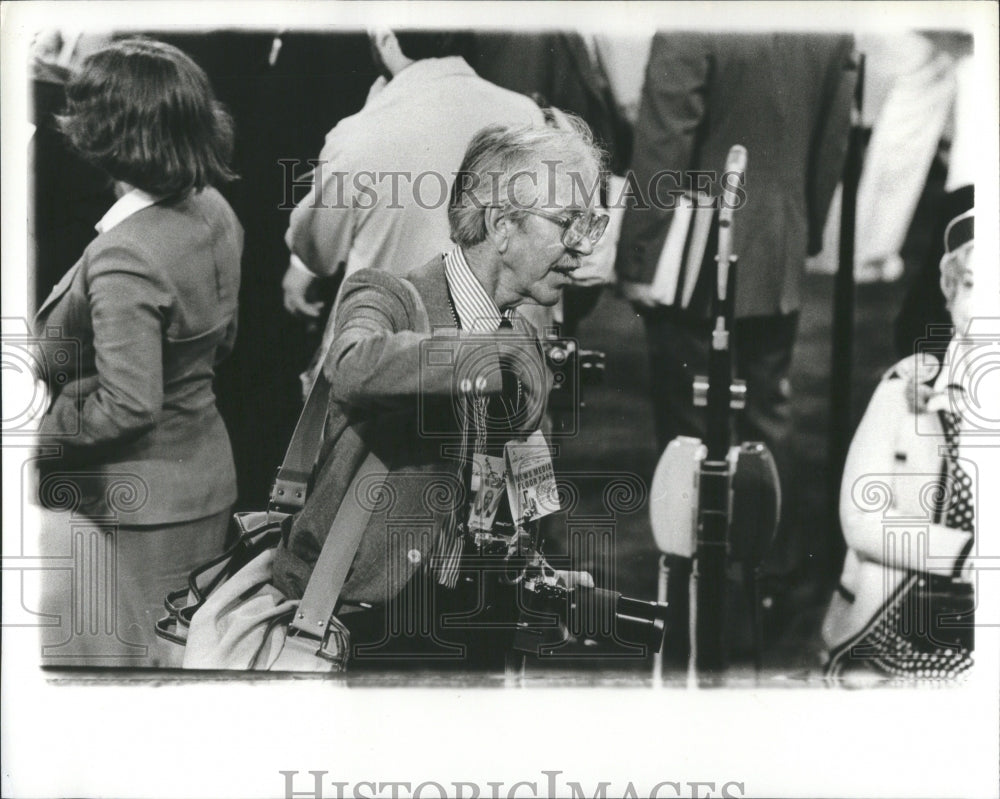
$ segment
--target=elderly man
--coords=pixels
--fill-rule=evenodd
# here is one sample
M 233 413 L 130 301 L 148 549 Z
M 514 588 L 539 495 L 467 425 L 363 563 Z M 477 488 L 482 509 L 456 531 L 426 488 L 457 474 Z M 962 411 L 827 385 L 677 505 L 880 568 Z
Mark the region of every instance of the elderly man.
M 505 444 L 538 439 L 550 382 L 538 335 L 516 310 L 523 302 L 552 307 L 581 271 L 581 260 L 602 237 L 608 218 L 594 211 L 592 187 L 599 176 L 601 157 L 585 124 L 574 119 L 565 127 L 490 127 L 479 132 L 470 143 L 451 193 L 448 216 L 454 247 L 401 277 L 370 268 L 351 275 L 343 287 L 331 351 L 324 368 L 332 389 L 324 444 L 310 496 L 275 561 L 275 583 L 287 596 L 301 596 L 319 551 L 342 504 L 373 496 L 361 541 L 341 595 L 340 617 L 354 634 L 354 661 L 434 656 L 467 665 L 496 665 L 506 636 L 487 625 L 512 616 L 514 596 L 494 573 L 468 574 L 469 558 L 481 554 L 475 542 L 517 537 L 521 531 L 505 494 L 493 519 L 471 526 L 479 475 L 503 471 Z M 450 634 L 437 623 L 442 613 L 464 612 L 480 620 Z M 386 466 L 372 484 L 360 485 L 356 473 L 371 452 Z M 409 636 L 392 636 L 403 615 L 416 632 Z

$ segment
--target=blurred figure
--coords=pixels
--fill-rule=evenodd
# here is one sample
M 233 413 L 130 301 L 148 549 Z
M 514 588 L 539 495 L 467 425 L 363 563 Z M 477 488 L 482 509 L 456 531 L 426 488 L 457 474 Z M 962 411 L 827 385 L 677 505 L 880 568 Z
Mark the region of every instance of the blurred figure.
M 82 45 L 90 46 L 93 39 L 50 30 L 41 32 L 35 39 L 30 67 L 33 133 L 29 142 L 28 159 L 29 188 L 28 219 L 30 270 L 29 288 L 33 293 L 28 304 L 32 314 L 58 281 L 77 260 L 96 234 L 94 226 L 115 200 L 112 181 L 103 171 L 92 165 L 75 152 L 59 129 L 56 118 L 65 108 L 65 88 Z
M 786 446 L 791 424 L 789 371 L 800 302 L 800 284 L 806 256 L 821 249 L 824 223 L 845 156 L 855 75 L 850 36 L 789 34 L 741 35 L 685 33 L 656 35 L 652 44 L 636 131 L 632 168 L 636 195 L 625 210 L 616 266 L 621 291 L 644 319 L 649 347 L 651 387 L 658 440 L 661 448 L 678 435 L 705 436 L 704 410 L 692 406 L 692 379 L 706 372 L 712 325 L 709 315 L 715 246 L 714 230 L 701 239 L 702 252 L 694 252 L 694 233 L 685 233 L 685 262 L 694 269 L 678 273 L 673 304 L 661 306 L 652 288 L 675 214 L 672 192 L 721 194 L 720 181 L 729 149 L 737 143 L 746 146 L 745 203 L 735 211 L 734 248 L 737 256 L 735 307 L 735 363 L 737 376 L 747 381 L 747 407 L 737 415 L 737 439 L 766 442 L 788 487 Z M 798 564 L 797 542 L 786 533 L 780 537 L 765 566 L 774 573 L 790 573 Z M 687 618 L 687 589 L 685 580 L 670 580 L 677 590 L 668 600 L 680 619 Z M 668 642 L 680 663 L 686 662 L 687 641 Z M 676 172 L 661 179 L 664 169 Z M 687 564 L 675 564 L 682 574 Z
M 43 658 L 50 665 L 167 666 L 153 632 L 165 595 L 197 565 L 221 552 L 237 485 L 229 437 L 216 407 L 212 384 L 215 365 L 231 350 L 235 336 L 242 230 L 232 210 L 213 185 L 231 180 L 232 121 L 214 98 L 205 74 L 177 48 L 149 40 L 125 40 L 109 46 L 86 59 L 67 89 L 68 107 L 61 127 L 80 155 L 113 178 L 117 201 L 97 224 L 98 235 L 45 301 L 36 317 L 37 334 L 56 347 L 64 338 L 79 343 L 79 356 L 47 387 L 53 398 L 38 432 L 41 442 L 61 445 L 59 456 L 41 459 L 40 500 L 51 509 L 42 538 L 43 554 L 78 558 L 73 575 L 55 570 L 44 588 L 43 610 L 61 618 L 61 628 L 47 628 Z M 81 539 L 97 550 L 76 551 Z
M 918 266 L 918 271 L 911 277 L 894 325 L 894 342 L 897 355 L 901 358 L 919 351 L 943 355 L 947 349 L 952 336 L 952 318 L 948 311 L 945 298 L 940 288 L 940 263 L 945 254 L 945 232 L 952 219 L 973 209 L 975 192 L 973 185 L 967 185 L 945 195 L 941 200 L 941 207 L 938 217 L 934 222 L 933 238 L 925 258 Z
M 945 254 L 941 260 L 939 284 L 956 329 L 943 359 L 926 352 L 910 355 L 889 370 L 876 390 L 851 443 L 841 485 L 840 516 L 848 549 L 840 582 L 824 621 L 823 634 L 828 650 L 827 674 L 854 682 L 871 678 L 934 679 L 955 677 L 972 666 L 974 592 L 972 567 L 969 560 L 979 531 L 977 505 L 984 486 L 996 483 L 983 471 L 974 438 L 963 434 L 976 429 L 976 417 L 968 411 L 984 400 L 995 405 L 972 381 L 978 370 L 969 368 L 968 356 L 984 344 L 969 324 L 975 317 L 998 318 L 997 295 L 976 263 L 971 210 L 953 219 L 944 236 Z M 907 519 L 908 525 L 893 524 L 893 519 Z
M 946 187 L 949 192 L 966 184 L 974 167 L 974 154 L 961 137 L 969 135 L 970 92 L 974 92 L 966 68 L 972 54 L 972 38 L 969 34 L 924 32 L 886 38 L 876 50 L 876 55 L 885 55 L 884 61 L 891 62 L 895 75 L 875 121 L 857 194 L 856 275 L 858 282 L 893 281 L 902 276 L 904 269 L 900 252 L 942 137 L 953 138 L 957 146 Z M 939 257 L 931 263 L 931 276 L 936 276 Z M 963 96 L 956 108 L 956 96 Z M 944 218 L 945 225 L 954 215 Z
M 573 32 L 514 32 L 484 31 L 475 33 L 475 69 L 480 76 L 500 86 L 525 95 L 538 95 L 549 105 L 578 116 L 588 123 L 598 144 L 608 153 L 608 166 L 613 173 L 622 175 L 630 162 L 632 133 L 630 125 L 618 105 L 601 55 L 592 37 Z
M 944 254 L 944 232 L 952 219 L 972 209 L 974 205 L 974 184 L 981 169 L 977 144 L 979 132 L 987 129 L 977 97 L 978 86 L 973 66 L 971 43 L 966 36 L 944 34 L 928 35 L 945 57 L 954 61 L 947 77 L 953 77 L 955 91 L 949 145 L 947 149 L 947 174 L 944 187 L 945 195 L 936 199 L 934 227 L 930 246 L 916 274 L 912 275 L 895 326 L 895 342 L 897 353 L 902 356 L 914 353 L 917 347 L 942 354 L 948 346 L 950 318 L 939 285 L 939 265 Z
M 237 469 L 240 510 L 258 509 L 264 504 L 302 406 L 298 377 L 319 343 L 322 331 L 284 314 L 281 281 L 289 258 L 284 239 L 292 209 L 291 192 L 292 170 L 282 162 L 300 164 L 317 154 L 328 131 L 341 119 L 359 110 L 376 75 L 365 31 L 319 31 L 261 30 L 155 31 L 149 35 L 184 50 L 207 73 L 217 96 L 232 114 L 235 125 L 234 168 L 241 177 L 221 190 L 246 231 L 240 287 L 238 339 L 231 357 L 218 367 L 216 382 L 219 407 L 231 437 Z M 317 293 L 331 296 L 334 286 L 322 284 Z
M 318 318 L 323 304 L 310 297 L 310 290 L 318 276 L 349 275 L 367 266 L 400 275 L 450 246 L 447 207 L 449 190 L 468 143 L 477 131 L 491 124 L 542 124 L 542 112 L 531 100 L 480 79 L 460 54 L 469 43 L 465 35 L 445 32 L 397 33 L 384 29 L 371 33 L 372 52 L 381 72 L 360 112 L 339 122 L 327 136 L 309 192 L 292 213 L 286 239 L 292 258 L 283 280 L 284 304 L 289 313 Z M 332 313 L 316 361 L 302 378 L 308 391 L 331 343 L 335 324 Z

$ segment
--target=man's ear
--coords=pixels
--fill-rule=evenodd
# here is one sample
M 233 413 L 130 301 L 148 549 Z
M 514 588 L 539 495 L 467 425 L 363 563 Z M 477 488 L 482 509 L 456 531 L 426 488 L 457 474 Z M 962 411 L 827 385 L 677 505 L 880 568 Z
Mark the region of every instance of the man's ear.
M 393 31 L 387 28 L 378 27 L 370 29 L 368 33 L 370 40 L 383 56 L 392 56 L 401 52 L 398 42 Z
M 490 207 L 485 210 L 485 222 L 487 238 L 492 241 L 498 253 L 503 253 L 508 249 L 512 222 L 503 208 Z

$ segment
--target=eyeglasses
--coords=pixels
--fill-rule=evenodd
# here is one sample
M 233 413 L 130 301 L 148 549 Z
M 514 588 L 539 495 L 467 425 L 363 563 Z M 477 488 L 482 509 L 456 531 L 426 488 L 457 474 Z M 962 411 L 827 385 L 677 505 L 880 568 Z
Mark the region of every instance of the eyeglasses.
M 561 240 L 564 247 L 586 254 L 592 252 L 606 230 L 609 220 L 608 214 L 596 214 L 586 211 L 575 211 L 565 215 L 556 214 L 532 208 L 522 208 L 526 212 L 541 217 L 560 225 L 563 229 Z

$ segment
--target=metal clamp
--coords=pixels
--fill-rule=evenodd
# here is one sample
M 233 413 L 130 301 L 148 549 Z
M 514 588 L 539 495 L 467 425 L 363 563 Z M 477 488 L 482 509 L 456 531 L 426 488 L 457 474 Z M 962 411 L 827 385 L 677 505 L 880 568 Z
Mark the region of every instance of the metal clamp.
M 730 404 L 730 408 L 734 410 L 743 410 L 746 405 L 747 386 L 745 380 L 735 380 L 731 386 Z
M 270 506 L 277 510 L 294 513 L 304 507 L 306 498 L 307 480 L 277 476 L 272 487 L 270 499 Z
M 730 387 L 730 408 L 734 410 L 743 410 L 746 405 L 747 386 L 745 380 L 735 380 Z M 693 403 L 695 407 L 707 407 L 708 402 L 709 384 L 708 378 L 703 376 L 696 376 L 693 382 Z
M 703 376 L 695 376 L 693 383 L 693 400 L 695 407 L 707 407 L 708 401 L 709 382 L 707 377 Z

